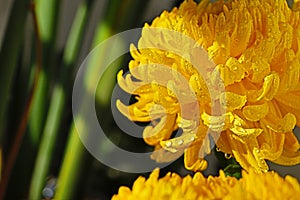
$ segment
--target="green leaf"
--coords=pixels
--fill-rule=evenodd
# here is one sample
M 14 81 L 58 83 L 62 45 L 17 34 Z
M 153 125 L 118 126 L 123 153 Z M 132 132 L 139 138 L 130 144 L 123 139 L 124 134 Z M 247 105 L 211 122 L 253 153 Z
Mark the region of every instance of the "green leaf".
M 238 179 L 242 178 L 241 177 L 241 171 L 242 169 L 240 165 L 236 163 L 237 164 L 229 164 L 224 170 L 225 174 L 228 176 L 236 177 Z

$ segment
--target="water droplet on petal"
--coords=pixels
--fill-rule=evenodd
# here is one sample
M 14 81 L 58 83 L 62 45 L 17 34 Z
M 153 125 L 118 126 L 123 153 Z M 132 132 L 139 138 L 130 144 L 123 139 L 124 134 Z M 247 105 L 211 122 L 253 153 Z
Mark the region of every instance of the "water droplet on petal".
M 183 140 L 181 139 L 177 141 L 178 146 L 179 145 L 182 145 L 183 144 Z
M 195 139 L 195 137 L 193 136 L 191 136 L 190 141 L 194 141 Z
M 217 147 L 216 146 L 216 151 L 219 152 L 221 151 L 221 149 Z
M 226 159 L 231 159 L 232 157 L 232 155 L 227 153 L 224 154 L 226 155 L 224 155 Z
M 165 144 L 167 148 L 168 146 L 168 148 L 172 146 L 172 142 L 171 141 L 167 141 Z

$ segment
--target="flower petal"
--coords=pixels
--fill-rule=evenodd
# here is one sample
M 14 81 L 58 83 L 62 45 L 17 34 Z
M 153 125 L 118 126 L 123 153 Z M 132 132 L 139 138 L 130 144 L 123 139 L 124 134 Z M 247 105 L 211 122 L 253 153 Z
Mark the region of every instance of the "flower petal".
M 124 105 L 120 100 L 117 100 L 116 103 L 116 105 L 119 111 L 125 116 L 129 119 L 133 121 L 147 122 L 151 120 L 150 116 L 149 115 L 148 109 L 146 108 L 146 112 L 145 110 L 143 111 L 137 108 L 135 104 L 128 106 Z M 145 108 L 145 107 L 149 107 L 150 105 L 154 105 L 152 103 L 144 105 L 140 103 L 139 104 Z
M 243 139 L 244 143 L 239 142 L 240 138 L 238 136 L 232 135 L 231 134 L 231 139 L 230 143 L 232 148 L 232 152 L 235 158 L 240 164 L 244 169 L 249 170 L 250 168 L 254 168 L 257 172 L 264 172 L 268 171 L 268 166 L 262 156 L 259 154 L 257 141 L 252 137 L 247 139 L 245 138 Z
M 285 96 L 280 96 L 276 97 L 276 101 L 275 101 L 278 105 L 278 106 L 282 113 L 291 113 L 296 117 L 297 121 L 297 126 L 300 126 L 300 103 L 299 105 L 300 99 L 300 92 L 296 91 L 297 92 L 289 93 L 285 94 Z
M 255 102 L 259 101 L 263 99 L 267 101 L 268 101 L 272 100 L 277 93 L 279 86 L 280 80 L 278 74 L 274 73 L 272 73 L 264 78 L 264 82 L 262 88 L 259 90 L 253 90 L 249 91 L 247 97 L 248 97 L 247 100 L 251 102 Z
M 196 171 L 202 171 L 207 168 L 207 161 L 202 158 L 204 157 L 199 157 L 200 145 L 193 145 L 186 149 L 184 155 L 184 160 L 185 166 L 187 169 L 195 172 Z
M 232 57 L 236 57 L 240 55 L 247 47 L 249 43 L 249 41 L 253 28 L 253 24 L 252 19 L 249 13 L 246 9 L 242 9 L 236 12 L 239 12 L 239 16 L 242 18 L 238 20 L 240 20 L 246 23 L 240 24 L 235 24 L 235 27 L 231 36 L 231 43 L 230 48 L 231 46 L 230 53 Z
M 153 153 L 151 155 L 151 159 L 152 159 L 159 163 L 172 162 L 179 158 L 181 155 L 182 157 L 183 152 L 182 150 L 175 153 L 168 151 L 164 150 L 160 145 L 155 145 L 155 147 Z
M 263 118 L 268 114 L 269 110 L 267 103 L 263 103 L 265 104 L 255 105 L 251 105 L 243 107 L 242 111 L 245 118 L 250 121 L 257 121 Z
M 298 140 L 292 132 L 285 134 L 285 139 L 282 153 L 279 158 L 273 161 L 275 163 L 282 165 L 287 165 L 289 166 L 297 164 L 300 162 L 300 145 Z
M 146 127 L 143 132 L 143 137 L 146 143 L 150 145 L 154 145 L 158 144 L 161 140 L 165 140 L 169 138 L 171 135 L 173 131 L 175 125 L 176 119 L 176 115 L 172 114 L 174 115 L 168 115 L 160 119 L 159 123 L 154 126 L 152 125 Z
M 290 113 L 288 113 L 282 118 L 281 119 L 275 116 L 266 118 L 262 120 L 263 123 L 267 125 L 267 127 L 275 132 L 280 133 L 284 133 L 291 132 L 294 128 L 297 122 L 296 117 L 292 114 Z
M 218 70 L 223 81 L 225 86 L 231 85 L 232 84 L 236 82 L 240 82 L 245 76 L 245 71 L 246 71 L 244 67 L 236 58 L 230 57 L 226 62 L 225 64 L 218 64 L 215 70 Z
M 223 107 L 228 111 L 226 112 L 230 112 L 237 109 L 240 109 L 245 105 L 246 101 L 246 96 L 241 95 L 231 92 L 225 92 L 220 95 L 220 102 Z
M 259 150 L 261 155 L 264 159 L 267 159 L 272 161 L 277 159 L 281 156 L 285 139 L 285 134 L 279 133 L 277 133 L 269 129 L 262 123 L 261 124 L 262 129 L 263 127 L 264 134 L 259 135 L 257 139 L 261 145 Z

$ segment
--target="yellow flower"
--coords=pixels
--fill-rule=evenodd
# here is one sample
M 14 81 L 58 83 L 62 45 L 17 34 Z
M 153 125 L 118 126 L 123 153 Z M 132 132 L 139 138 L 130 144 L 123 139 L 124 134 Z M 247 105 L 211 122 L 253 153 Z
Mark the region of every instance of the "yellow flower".
M 297 179 L 288 175 L 284 179 L 278 174 L 276 172 L 272 171 L 262 174 L 258 174 L 250 169 L 249 173 L 242 171 L 242 177 L 232 189 L 230 190 L 228 195 L 224 199 L 228 200 L 231 199 L 271 199 L 275 200 L 278 199 L 298 199 L 300 192 L 300 187 L 299 183 Z
M 243 177 L 238 180 L 233 177 L 225 176 L 224 172 L 220 170 L 220 175 L 217 177 L 210 176 L 206 179 L 199 171 L 192 177 L 189 175 L 182 178 L 175 173 L 168 173 L 164 178 L 159 178 L 159 170 L 155 169 L 147 180 L 143 177 L 138 178 L 133 185 L 132 190 L 129 188 L 124 186 L 120 186 L 118 194 L 113 196 L 111 200 L 139 200 L 143 199 L 152 200 L 181 200 L 186 199 L 190 200 L 211 199 L 222 199 L 226 200 L 233 199 L 255 199 L 259 200 L 266 199 L 270 200 L 285 199 L 297 199 L 300 194 L 300 186 L 298 180 L 290 176 L 283 178 L 273 171 L 262 174 L 258 174 L 251 169 L 248 173 L 244 171 L 242 173 Z
M 216 65 L 205 71 L 210 83 L 186 59 L 192 52 L 186 52 L 187 55 L 177 55 L 176 53 L 154 48 L 143 48 L 153 44 L 167 43 L 170 47 L 186 49 L 185 45 L 180 42 L 180 38 L 173 37 L 168 34 L 153 34 L 143 31 L 138 44 L 138 49 L 132 45 L 131 52 L 133 59 L 129 64 L 130 73 L 123 77 L 121 71 L 118 75 L 118 82 L 122 88 L 136 96 L 137 103 L 127 106 L 118 101 L 117 105 L 118 109 L 131 120 L 142 122 L 153 121 L 144 129 L 143 136 L 146 143 L 155 146 L 155 150 L 163 148 L 167 151 L 154 151 L 152 158 L 159 162 L 167 162 L 178 157 L 184 151 L 185 165 L 187 169 L 195 171 L 206 169 L 207 164 L 203 157 L 210 152 L 210 141 L 207 132 L 212 136 L 219 150 L 234 157 L 245 170 L 253 168 L 258 172 L 268 172 L 267 160 L 284 165 L 292 165 L 300 163 L 299 143 L 293 132 L 294 127 L 300 125 L 300 84 L 299 80 L 300 68 L 300 14 L 291 10 L 285 0 L 247 0 L 219 1 L 211 4 L 208 0 L 202 0 L 200 4 L 188 0 L 183 2 L 179 8 L 175 8 L 169 12 L 165 11 L 152 22 L 151 26 L 146 23 L 145 27 L 157 27 L 164 28 L 181 33 L 193 39 L 207 51 L 209 57 Z M 181 115 L 181 104 L 174 94 L 187 90 L 180 81 L 168 81 L 163 87 L 154 81 L 150 83 L 145 81 L 146 77 L 158 68 L 157 63 L 166 66 L 174 72 L 180 73 L 187 81 L 197 98 L 199 107 L 194 104 L 186 104 L 184 108 L 192 110 L 199 109 L 199 123 Z M 214 81 L 219 73 L 226 90 L 214 99 L 225 109 L 225 113 L 217 115 L 211 112 L 212 106 L 211 97 L 215 86 Z M 179 128 L 183 130 L 182 135 L 174 138 L 171 133 Z M 148 65 L 147 71 L 142 69 L 141 65 Z

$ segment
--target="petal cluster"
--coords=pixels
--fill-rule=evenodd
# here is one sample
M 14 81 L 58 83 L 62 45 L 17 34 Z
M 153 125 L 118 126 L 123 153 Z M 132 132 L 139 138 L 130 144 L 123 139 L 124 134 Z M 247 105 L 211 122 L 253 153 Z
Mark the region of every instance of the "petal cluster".
M 131 45 L 131 54 L 133 59 L 129 64 L 130 73 L 123 77 L 121 71 L 118 76 L 118 82 L 123 89 L 135 95 L 136 103 L 126 106 L 118 100 L 117 105 L 119 110 L 131 120 L 141 122 L 152 122 L 145 129 L 143 135 L 146 143 L 155 147 L 155 150 L 164 148 L 166 152 L 156 151 L 151 156 L 159 162 L 167 162 L 178 157 L 184 151 L 186 168 L 194 171 L 203 170 L 208 166 L 203 156 L 210 153 L 210 142 L 208 132 L 220 150 L 235 157 L 242 167 L 247 170 L 251 168 L 258 172 L 264 172 L 268 170 L 267 160 L 284 165 L 292 165 L 300 163 L 300 144 L 293 131 L 296 125 L 300 127 L 300 13 L 291 10 L 285 0 L 245 0 L 219 1 L 212 3 L 207 0 L 202 0 L 200 4 L 187 0 L 178 7 L 169 12 L 165 11 L 150 24 L 144 27 L 163 28 L 181 33 L 195 40 L 207 53 L 214 65 L 207 69 L 204 76 L 197 71 L 193 65 L 185 59 L 193 53 L 189 50 L 183 56 L 163 49 L 144 48 L 152 44 L 165 42 L 174 48 L 188 49 L 184 44 L 180 43 L 180 38 L 172 37 L 168 34 L 147 34 L 143 32 L 137 47 Z M 168 80 L 165 85 L 161 85 L 154 81 L 147 80 L 160 65 L 166 66 L 184 77 L 188 83 L 188 88 L 181 82 L 177 80 Z M 197 105 L 186 100 L 179 101 L 174 94 L 184 94 L 188 89 L 192 90 L 197 99 Z M 199 111 L 199 121 L 190 120 L 181 114 L 183 101 L 185 108 Z M 212 113 L 212 96 L 221 106 L 225 113 L 218 114 Z M 215 80 L 219 76 L 225 89 L 219 96 L 214 96 L 213 92 L 218 85 Z M 183 131 L 182 135 L 173 137 L 172 133 L 179 129 Z M 141 65 L 148 65 L 147 70 L 142 70 Z
M 292 10 L 299 11 L 300 11 L 300 1 L 298 0 L 294 0 L 292 8 L 294 9 Z
M 231 199 L 247 199 L 252 200 L 257 199 L 267 199 L 271 200 L 284 199 L 297 199 L 300 194 L 300 186 L 298 180 L 290 176 L 283 178 L 274 172 L 268 172 L 264 174 L 258 174 L 251 170 L 248 173 L 244 171 L 242 174 L 244 176 L 238 180 L 233 177 L 225 176 L 224 172 L 220 170 L 220 175 L 217 177 L 210 176 L 206 178 L 199 172 L 195 173 L 193 177 L 189 175 L 182 178 L 175 173 L 169 173 L 165 176 L 159 179 L 159 170 L 155 169 L 151 174 L 149 178 L 139 177 L 134 183 L 132 189 L 124 186 L 120 186 L 118 193 L 112 197 L 112 200 L 138 200 L 142 199 L 157 200 L 176 200 L 187 199 L 191 200 L 214 199 L 222 199 L 226 200 Z

